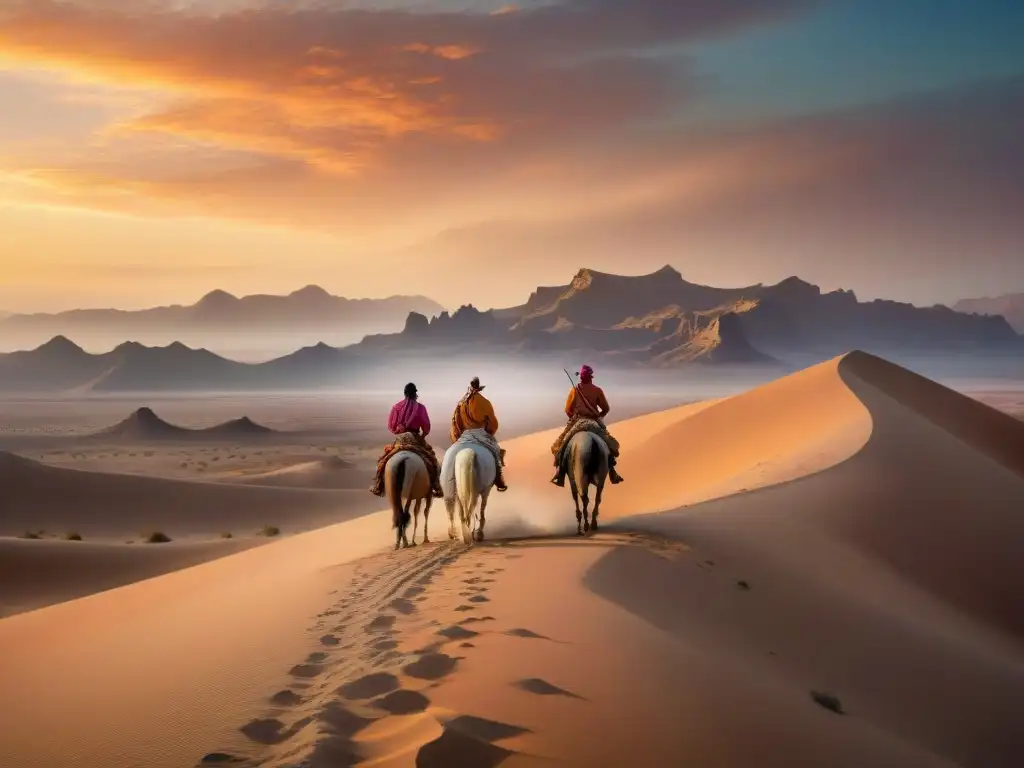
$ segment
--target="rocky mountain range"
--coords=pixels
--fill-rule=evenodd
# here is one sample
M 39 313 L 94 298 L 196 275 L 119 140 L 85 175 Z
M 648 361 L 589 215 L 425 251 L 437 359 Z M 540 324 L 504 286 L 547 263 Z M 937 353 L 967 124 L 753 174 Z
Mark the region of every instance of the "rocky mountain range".
M 902 351 L 955 353 L 1020 349 L 1021 339 L 1003 317 L 971 316 L 940 305 L 926 308 L 890 301 L 861 302 L 852 291 L 822 292 L 820 288 L 795 277 L 768 286 L 760 284 L 741 288 L 717 288 L 690 283 L 668 265 L 654 273 L 632 277 L 581 269 L 568 285 L 538 288 L 523 305 L 484 313 L 469 305 L 431 319 L 412 312 L 402 333 L 369 336 L 359 346 L 379 350 L 430 348 L 505 347 L 536 353 L 578 350 L 601 353 L 609 358 L 659 365 L 699 362 L 763 363 L 797 353 L 831 357 L 854 348 L 879 352 Z
M 292 350 L 302 345 L 325 341 L 350 344 L 367 334 L 400 330 L 408 314 L 413 311 L 433 315 L 443 310 L 439 304 L 423 296 L 397 296 L 381 299 L 352 299 L 336 296 L 317 286 L 309 286 L 285 295 L 254 295 L 237 297 L 223 290 L 211 291 L 193 305 L 172 305 L 134 311 L 111 309 L 80 309 L 52 314 L 0 314 L 0 346 L 10 349 L 22 349 L 38 345 L 56 336 L 64 336 L 87 348 L 107 348 L 128 338 L 148 345 L 165 345 L 176 342 L 216 349 L 228 354 L 257 339 L 274 338 L 281 349 Z
M 409 312 L 401 332 L 368 336 L 359 343 L 339 348 L 321 342 L 263 363 L 243 363 L 177 342 L 159 348 L 128 341 L 103 354 L 91 354 L 62 335 L 33 350 L 0 355 L 0 392 L 258 391 L 306 389 L 345 386 L 398 360 L 424 358 L 438 360 L 487 355 L 527 361 L 576 358 L 581 353 L 604 364 L 666 368 L 696 364 L 787 365 L 797 357 L 823 359 L 854 349 L 891 354 L 961 354 L 1024 356 L 1024 342 L 1003 317 L 965 314 L 940 306 L 925 308 L 889 301 L 860 302 L 851 291 L 824 292 L 795 276 L 774 285 L 718 289 L 686 282 L 677 270 L 667 267 L 645 276 L 619 276 L 581 269 L 568 285 L 537 288 L 523 305 L 485 312 L 467 305 L 452 313 Z
M 989 298 L 979 298 L 960 300 L 953 307 L 957 312 L 979 314 L 993 316 L 1002 316 L 1019 334 L 1024 334 L 1024 293 L 1018 293 Z

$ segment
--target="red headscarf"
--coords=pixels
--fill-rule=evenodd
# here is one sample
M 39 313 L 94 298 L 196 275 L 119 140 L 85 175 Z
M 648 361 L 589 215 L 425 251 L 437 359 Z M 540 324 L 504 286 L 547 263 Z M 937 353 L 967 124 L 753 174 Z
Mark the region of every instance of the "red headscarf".
M 578 374 L 582 382 L 589 382 L 593 380 L 594 372 L 590 365 L 583 364 Z

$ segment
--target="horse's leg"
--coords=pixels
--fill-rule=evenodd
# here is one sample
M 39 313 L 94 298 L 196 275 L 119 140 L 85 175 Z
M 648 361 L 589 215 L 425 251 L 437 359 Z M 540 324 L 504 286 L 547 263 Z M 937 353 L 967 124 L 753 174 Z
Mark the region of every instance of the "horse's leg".
M 574 471 L 569 473 L 569 480 L 571 492 L 575 507 L 575 512 L 578 525 L 577 535 L 582 535 L 582 515 L 579 502 L 579 491 Z
M 429 543 L 428 528 L 429 516 L 431 508 L 433 497 L 432 495 L 427 495 L 424 512 L 424 525 L 423 544 Z
M 591 531 L 594 532 L 598 531 L 598 524 L 599 508 L 601 503 L 605 481 L 605 478 L 600 478 L 596 485 L 595 501 L 591 519 Z
M 488 488 L 484 490 L 481 496 L 480 505 L 480 521 L 479 528 L 474 537 L 477 541 L 484 541 L 484 527 L 486 522 L 485 513 L 487 503 L 490 489 Z
M 446 497 L 444 500 L 449 521 L 449 530 L 448 534 L 450 540 L 455 538 L 455 522 L 456 500 L 455 498 L 450 499 Z
M 452 539 L 460 541 L 464 541 L 464 522 L 466 515 L 466 511 L 461 499 L 458 495 L 456 495 L 455 504 L 455 519 L 451 534 Z
M 407 535 L 407 529 L 410 516 L 410 510 L 413 504 L 413 499 L 410 497 L 407 501 L 404 508 L 402 525 L 401 526 L 401 533 L 404 547 L 410 547 Z
M 584 535 L 590 531 L 590 523 L 588 510 L 589 504 L 589 490 L 591 482 L 590 477 L 584 477 L 583 482 L 582 498 L 583 530 Z
M 411 546 L 416 546 L 416 534 L 418 530 L 418 522 L 422 500 L 423 499 L 417 499 L 414 506 L 413 518 L 414 526 L 414 530 L 413 530 Z

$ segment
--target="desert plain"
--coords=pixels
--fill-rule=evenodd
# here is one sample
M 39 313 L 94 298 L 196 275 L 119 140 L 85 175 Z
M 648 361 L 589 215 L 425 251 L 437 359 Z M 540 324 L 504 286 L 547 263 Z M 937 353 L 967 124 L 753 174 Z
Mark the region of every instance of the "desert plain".
M 433 504 L 426 544 L 420 519 L 414 547 L 395 552 L 386 503 L 367 492 L 396 392 L 5 399 L 0 404 L 0 766 L 518 766 L 1018 766 L 1024 759 L 1024 617 L 1020 597 L 1024 506 L 1024 391 L 998 384 L 955 391 L 871 355 L 856 352 L 762 384 L 720 392 L 665 388 L 615 396 L 609 425 L 621 443 L 624 484 L 606 489 L 598 533 L 577 538 L 570 492 L 547 483 L 565 387 L 528 395 L 493 380 L 487 391 L 498 409 L 510 491 L 490 498 L 486 540 L 470 547 L 449 542 L 443 503 Z M 439 455 L 447 446 L 449 416 L 463 384 L 424 393 Z

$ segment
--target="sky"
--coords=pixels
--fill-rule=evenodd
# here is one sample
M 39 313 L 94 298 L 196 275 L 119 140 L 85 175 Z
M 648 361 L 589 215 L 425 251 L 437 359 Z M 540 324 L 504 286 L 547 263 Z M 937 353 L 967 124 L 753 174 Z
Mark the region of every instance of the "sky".
M 303 0 L 0 0 L 0 311 L 191 303 L 215 287 L 238 294 L 287 292 L 312 283 L 352 297 L 423 293 L 450 307 L 519 305 L 536 286 L 566 284 L 580 267 L 637 275 L 670 264 L 692 281 L 726 287 L 775 282 L 795 274 L 828 290 L 851 288 L 863 299 L 888 298 L 925 305 L 1024 290 L 1024 5 L 1015 0 Z

